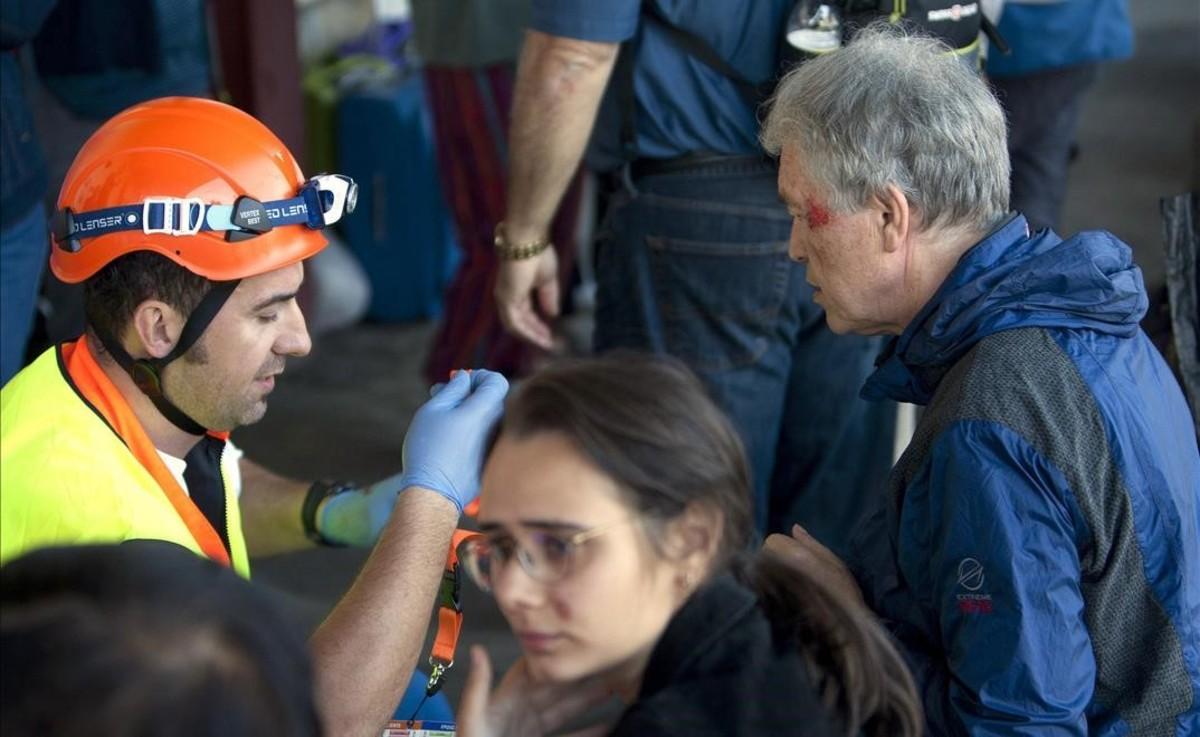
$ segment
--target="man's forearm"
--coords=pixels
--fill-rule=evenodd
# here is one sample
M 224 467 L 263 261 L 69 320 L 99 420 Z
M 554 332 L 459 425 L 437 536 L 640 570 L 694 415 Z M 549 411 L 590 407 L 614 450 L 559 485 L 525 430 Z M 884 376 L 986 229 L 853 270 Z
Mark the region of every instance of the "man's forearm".
M 617 56 L 618 44 L 576 41 L 529 30 L 526 35 L 517 72 L 510 132 L 508 199 L 506 222 L 507 236 L 514 242 L 524 242 L 544 237 L 564 193 L 581 160 L 595 120 L 597 110 Z
M 310 482 L 297 480 L 278 475 L 244 457 L 239 462 L 242 481 L 242 488 L 239 504 L 248 553 L 253 557 L 273 555 L 311 547 L 312 543 L 304 534 L 300 513 Z
M 401 492 L 386 530 L 352 586 L 311 639 L 318 702 L 330 737 L 377 737 L 401 697 L 418 660 L 458 514 L 454 506 L 441 495 L 418 487 Z

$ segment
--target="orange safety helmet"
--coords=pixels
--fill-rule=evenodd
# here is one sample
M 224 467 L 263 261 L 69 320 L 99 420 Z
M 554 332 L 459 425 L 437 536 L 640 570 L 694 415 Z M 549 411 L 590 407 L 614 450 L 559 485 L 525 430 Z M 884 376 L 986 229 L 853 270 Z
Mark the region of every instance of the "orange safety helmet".
M 316 221 L 276 220 L 271 206 L 290 203 L 294 212 L 308 185 L 293 155 L 265 125 L 239 109 L 213 100 L 171 96 L 136 105 L 114 116 L 96 131 L 77 154 L 60 191 L 52 238 L 51 270 L 62 282 L 83 282 L 118 257 L 136 251 L 157 252 L 194 273 L 214 281 L 231 281 L 269 272 L 313 256 L 328 244 L 319 229 L 353 209 L 357 189 L 347 177 L 326 176 L 318 179 L 343 179 L 339 212 L 323 217 L 316 207 Z M 307 202 L 330 204 L 332 196 L 313 185 Z M 230 218 L 245 209 L 267 225 L 242 227 L 246 219 Z

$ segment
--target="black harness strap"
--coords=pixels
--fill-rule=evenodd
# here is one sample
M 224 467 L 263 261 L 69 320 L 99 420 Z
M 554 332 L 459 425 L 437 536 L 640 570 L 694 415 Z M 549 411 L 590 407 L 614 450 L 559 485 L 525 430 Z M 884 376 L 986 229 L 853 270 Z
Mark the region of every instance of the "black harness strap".
M 664 34 L 671 43 L 690 56 L 695 58 L 723 76 L 733 84 L 746 104 L 756 110 L 771 93 L 774 80 L 769 80 L 761 85 L 756 85 L 748 80 L 704 40 L 690 32 L 677 26 L 665 16 L 653 0 L 647 0 L 641 4 L 641 18 L 647 21 Z M 636 36 L 622 44 L 613 76 L 621 119 L 620 140 L 623 155 L 626 161 L 633 161 L 639 158 L 636 143 L 636 96 L 634 82 Z
M 673 24 L 662 12 L 654 1 L 642 3 L 643 17 L 651 22 L 670 39 L 672 43 L 691 56 L 702 62 L 732 82 L 746 103 L 756 109 L 766 95 L 763 88 L 750 82 L 709 44 L 699 37 Z M 764 90 L 768 95 L 770 90 Z
M 184 432 L 194 435 L 204 435 L 208 430 L 195 421 L 171 402 L 165 395 L 162 384 L 161 372 L 169 364 L 190 349 L 204 332 L 236 288 L 240 280 L 216 282 L 193 311 L 186 322 L 176 345 L 168 355 L 160 359 L 133 359 L 115 337 L 102 330 L 94 329 L 101 343 L 122 369 L 128 373 L 137 387 L 148 397 L 163 416 Z

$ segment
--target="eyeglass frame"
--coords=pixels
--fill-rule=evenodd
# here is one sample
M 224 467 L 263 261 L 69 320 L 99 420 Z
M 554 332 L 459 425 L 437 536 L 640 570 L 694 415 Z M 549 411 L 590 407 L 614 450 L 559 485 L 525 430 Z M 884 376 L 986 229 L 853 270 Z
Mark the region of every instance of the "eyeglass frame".
M 526 547 L 514 539 L 515 552 L 509 560 L 516 559 L 522 570 L 531 579 L 545 585 L 557 584 L 569 577 L 576 553 L 580 546 L 624 524 L 634 521 L 636 517 L 630 516 L 606 524 L 579 531 L 565 537 L 560 538 L 552 533 L 538 530 L 533 531 L 546 536 L 560 539 L 566 547 L 567 568 L 558 576 L 547 580 L 538 577 L 530 568 L 535 563 L 527 561 L 530 555 Z M 492 546 L 492 542 L 486 534 L 481 533 L 465 539 L 458 548 L 457 556 L 473 582 L 484 592 L 492 593 L 493 587 L 480 579 L 479 566 L 470 562 L 479 560 L 475 549 L 482 545 Z M 488 574 L 489 581 L 494 576 Z

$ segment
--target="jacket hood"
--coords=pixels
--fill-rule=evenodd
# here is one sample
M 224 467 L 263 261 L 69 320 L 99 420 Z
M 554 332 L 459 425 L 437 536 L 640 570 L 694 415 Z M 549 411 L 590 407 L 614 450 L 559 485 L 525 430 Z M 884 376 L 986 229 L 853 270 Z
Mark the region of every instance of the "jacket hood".
M 861 393 L 866 400 L 887 398 L 926 405 L 944 373 L 977 342 L 991 334 L 1005 330 L 1031 327 L 1085 329 L 1120 337 L 1133 337 L 1149 305 L 1140 268 L 1133 264 L 1131 249 L 1107 231 L 1086 231 L 1064 240 L 1048 229 L 1031 234 L 1024 216 L 1014 215 L 963 255 L 954 270 L 901 335 L 889 342 L 877 360 L 877 370 L 868 379 Z

